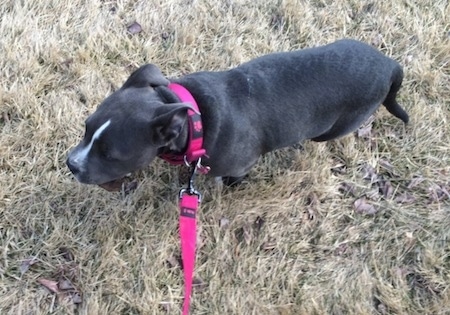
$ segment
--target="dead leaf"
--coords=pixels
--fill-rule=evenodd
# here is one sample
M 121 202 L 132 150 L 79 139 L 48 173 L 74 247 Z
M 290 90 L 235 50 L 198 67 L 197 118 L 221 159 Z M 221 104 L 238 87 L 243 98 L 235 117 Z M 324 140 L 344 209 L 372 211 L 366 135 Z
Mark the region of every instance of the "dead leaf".
M 168 267 L 171 268 L 179 267 L 182 268 L 182 261 L 181 257 L 177 256 L 170 256 L 166 261 Z
M 414 59 L 414 56 L 410 54 L 409 54 L 405 56 L 404 59 L 404 64 L 407 65 L 411 64 Z
M 270 251 L 275 249 L 277 244 L 275 240 L 273 239 L 271 239 L 265 242 L 261 245 L 261 249 L 265 251 Z
M 375 121 L 375 115 L 373 114 L 371 115 L 367 118 L 367 119 L 364 124 L 370 124 L 372 125 Z
M 378 162 L 379 165 L 384 168 L 390 172 L 394 169 L 394 166 L 385 158 L 381 158 Z
M 379 313 L 383 315 L 388 314 L 389 314 L 388 309 L 385 304 L 381 303 L 379 305 L 378 303 L 377 309 Z
M 224 229 L 228 228 L 230 223 L 229 219 L 222 217 L 219 221 L 219 227 L 223 229 Z
M 397 203 L 406 204 L 410 204 L 415 202 L 416 200 L 416 199 L 412 194 L 405 192 L 395 197 L 394 201 L 395 200 Z
M 4 123 L 7 124 L 10 122 L 10 116 L 6 111 L 2 113 L 2 118 Z
M 368 125 L 363 127 L 362 127 L 357 130 L 357 137 L 362 138 L 366 138 L 366 139 L 371 137 L 372 125 Z
M 125 184 L 124 187 L 124 192 L 126 196 L 132 192 L 137 189 L 138 185 L 138 184 L 137 180 L 134 180 L 130 182 Z
M 321 203 L 320 202 L 320 201 L 316 194 L 313 192 L 309 194 L 307 198 L 307 205 L 310 206 L 315 206 Z
M 19 268 L 20 270 L 21 275 L 22 275 L 28 271 L 31 266 L 38 262 L 38 260 L 37 259 L 33 257 L 34 258 L 29 258 L 22 261 Z
M 439 202 L 447 198 L 450 199 L 450 194 L 446 187 L 440 185 L 434 184 L 433 185 L 429 187 L 429 198 L 431 202 Z
M 66 67 L 68 67 L 74 62 L 74 58 L 67 58 L 67 59 L 61 62 L 61 66 L 62 65 Z
M 59 278 L 74 279 L 79 277 L 79 265 L 73 262 L 71 263 L 63 264 L 58 267 L 58 272 Z
M 388 173 L 394 176 L 398 176 L 397 172 L 395 171 L 395 167 L 385 158 L 381 158 L 378 162 L 381 168 L 385 169 Z
M 285 23 L 283 15 L 282 15 L 278 13 L 273 13 L 270 20 L 270 26 L 272 27 L 276 30 L 280 29 L 284 24 Z
M 82 296 L 80 292 L 76 291 L 71 294 L 72 302 L 75 304 L 81 304 L 82 302 Z
M 375 201 L 380 199 L 379 193 L 380 194 L 379 188 L 377 189 L 375 188 L 368 191 L 364 194 L 366 198 Z
M 331 167 L 331 172 L 334 174 L 346 174 L 347 168 L 345 163 L 342 163 L 340 162 Z
M 338 191 L 342 193 L 352 195 L 350 196 L 355 196 L 355 188 L 353 184 L 345 182 L 342 182 L 339 187 L 338 190 Z
M 161 37 L 164 41 L 168 39 L 169 39 L 170 35 L 168 32 L 163 32 L 161 35 Z
M 194 290 L 195 289 L 197 291 L 201 291 L 205 290 L 208 286 L 203 280 L 198 277 L 194 277 L 192 284 Z
M 422 176 L 418 175 L 420 176 L 414 176 L 411 180 L 407 187 L 409 189 L 415 188 L 417 186 L 425 180 Z
M 379 183 L 379 188 L 380 192 L 384 197 L 385 199 L 389 199 L 392 195 L 394 191 L 394 189 L 390 181 L 388 180 L 381 180 Z
M 384 45 L 384 39 L 382 34 L 378 33 L 372 37 L 371 44 L 376 47 L 383 47 Z
M 256 217 L 254 224 L 254 227 L 257 232 L 261 232 L 260 231 L 262 228 L 265 222 L 265 221 L 262 217 L 258 216 L 257 215 L 257 219 Z
M 395 270 L 396 275 L 401 278 L 403 279 L 404 278 L 409 274 L 411 273 L 411 269 L 410 271 L 407 267 L 396 267 Z
M 342 243 L 335 249 L 334 254 L 337 256 L 343 256 L 349 251 L 349 247 L 347 243 Z
M 74 261 L 74 256 L 72 252 L 69 248 L 65 247 L 61 247 L 60 249 L 59 247 L 59 253 L 65 260 L 69 262 Z
M 252 239 L 252 233 L 251 228 L 249 224 L 245 224 L 243 227 L 243 237 L 246 244 L 249 245 L 251 243 Z
M 40 278 L 36 281 L 45 287 L 49 290 L 54 293 L 60 293 L 60 291 L 58 287 L 58 283 L 56 281 L 50 280 L 44 278 Z
M 412 246 L 416 245 L 416 239 L 413 234 L 413 232 L 405 232 L 406 241 L 407 247 L 411 248 Z
M 364 198 L 359 198 L 361 199 L 357 199 L 354 203 L 354 207 L 356 212 L 361 214 L 374 215 L 378 212 L 378 210 Z
M 315 219 L 317 214 L 315 210 L 311 207 L 309 205 L 306 209 L 308 210 L 304 212 L 304 217 L 303 215 L 305 222 L 306 220 L 311 221 Z
M 366 164 L 363 166 L 364 176 L 363 174 L 363 179 L 370 180 L 372 184 L 378 180 L 378 173 L 377 175 L 375 168 L 368 164 Z
M 169 301 L 163 301 L 159 303 L 159 304 L 163 310 L 167 313 L 170 313 L 171 309 L 171 304 L 173 304 Z
M 72 283 L 67 279 L 60 279 L 60 281 L 58 283 L 58 288 L 61 290 L 73 290 L 75 289 Z
M 137 22 L 135 22 L 131 24 L 127 27 L 128 32 L 132 35 L 138 34 L 138 33 L 142 32 L 142 28 L 140 24 Z

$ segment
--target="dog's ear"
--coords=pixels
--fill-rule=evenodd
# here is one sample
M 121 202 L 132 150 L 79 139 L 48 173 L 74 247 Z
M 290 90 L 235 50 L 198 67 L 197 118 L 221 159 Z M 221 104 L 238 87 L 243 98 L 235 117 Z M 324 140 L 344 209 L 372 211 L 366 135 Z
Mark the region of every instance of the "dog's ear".
M 134 71 L 127 80 L 121 88 L 134 87 L 140 88 L 143 87 L 148 87 L 167 86 L 170 82 L 164 76 L 158 67 L 152 64 L 147 64 Z
M 189 105 L 181 103 L 177 104 L 166 104 L 157 108 L 156 112 L 151 124 L 153 140 L 156 145 L 166 145 L 179 136 L 184 127 L 187 122 L 188 115 L 187 110 L 191 108 Z

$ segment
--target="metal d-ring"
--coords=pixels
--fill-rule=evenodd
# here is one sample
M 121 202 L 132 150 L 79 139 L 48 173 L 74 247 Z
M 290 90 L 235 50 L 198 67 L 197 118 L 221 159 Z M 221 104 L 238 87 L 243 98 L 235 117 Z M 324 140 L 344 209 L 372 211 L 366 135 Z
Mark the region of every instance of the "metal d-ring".
M 188 161 L 187 159 L 187 155 L 184 155 L 183 160 L 184 160 L 184 164 L 188 167 L 192 166 L 191 165 Z

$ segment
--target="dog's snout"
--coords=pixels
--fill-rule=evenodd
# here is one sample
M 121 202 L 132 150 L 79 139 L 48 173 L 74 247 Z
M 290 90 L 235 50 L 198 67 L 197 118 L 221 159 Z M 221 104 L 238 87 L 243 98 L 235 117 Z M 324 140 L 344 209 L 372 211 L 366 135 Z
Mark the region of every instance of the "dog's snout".
M 75 175 L 79 173 L 80 171 L 80 169 L 73 160 L 69 157 L 68 159 L 67 157 L 66 163 L 70 171 Z

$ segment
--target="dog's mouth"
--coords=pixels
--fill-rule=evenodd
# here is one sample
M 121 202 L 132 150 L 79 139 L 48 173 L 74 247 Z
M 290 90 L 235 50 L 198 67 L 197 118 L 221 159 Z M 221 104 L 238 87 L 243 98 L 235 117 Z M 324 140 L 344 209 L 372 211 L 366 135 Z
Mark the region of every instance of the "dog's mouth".
M 126 193 L 128 193 L 136 189 L 137 187 L 137 181 L 128 176 L 127 176 L 117 179 L 101 184 L 97 185 L 100 187 L 110 192 L 114 192 L 123 191 Z

